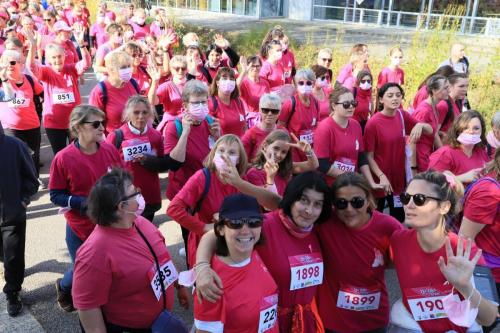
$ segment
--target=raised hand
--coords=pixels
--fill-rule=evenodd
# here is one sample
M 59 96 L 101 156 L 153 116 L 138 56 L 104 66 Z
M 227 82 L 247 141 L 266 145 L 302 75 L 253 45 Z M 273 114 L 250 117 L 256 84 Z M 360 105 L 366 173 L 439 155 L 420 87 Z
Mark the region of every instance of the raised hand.
M 158 82 L 161 78 L 161 73 L 160 71 L 154 63 L 149 63 L 149 64 L 146 70 L 149 75 L 153 81 Z
M 266 162 L 264 165 L 264 169 L 266 173 L 267 182 L 270 183 L 274 183 L 274 179 L 279 169 L 279 165 L 275 160 L 274 152 L 270 152 L 268 153 L 264 152 L 264 156 L 266 157 Z
M 189 132 L 194 121 L 194 120 L 190 114 L 186 112 L 182 118 L 182 123 L 183 133 L 185 132 Z
M 239 62 L 241 69 L 241 75 L 248 72 L 248 69 L 247 60 L 245 56 L 240 56 L 240 60 Z
M 226 167 L 222 170 L 220 172 L 221 179 L 226 183 L 231 185 L 235 185 L 238 181 L 241 181 L 241 178 L 237 169 L 232 163 L 230 159 L 225 154 L 221 155 L 221 156 L 224 161 L 226 165 Z
M 85 41 L 84 40 L 85 30 L 84 26 L 80 23 L 75 23 L 73 26 L 73 33 L 77 42 L 79 45 L 83 45 Z
M 222 49 L 229 47 L 229 42 L 220 34 L 216 34 L 214 37 L 214 44 L 218 47 Z
M 294 143 L 287 143 L 288 146 L 299 149 L 301 151 L 307 155 L 313 153 L 311 145 L 307 142 L 303 140 L 301 141 L 292 133 L 290 133 L 291 138 L 294 140 Z

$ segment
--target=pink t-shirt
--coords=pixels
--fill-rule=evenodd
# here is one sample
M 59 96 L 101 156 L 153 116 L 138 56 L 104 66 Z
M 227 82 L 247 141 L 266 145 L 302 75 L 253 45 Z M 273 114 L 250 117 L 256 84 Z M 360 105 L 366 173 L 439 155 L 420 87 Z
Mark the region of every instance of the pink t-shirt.
M 291 76 L 293 67 L 294 68 L 296 68 L 296 63 L 294 54 L 290 49 L 286 49 L 288 50 L 284 51 L 282 57 L 281 62 L 283 66 L 285 77 L 285 83 L 289 84 L 293 82 L 293 77 Z
M 98 23 L 96 23 L 91 26 L 90 31 L 90 36 L 96 38 L 96 45 L 93 47 L 97 48 L 107 42 L 108 40 L 109 39 L 105 29 L 106 29 L 106 24 L 102 25 Z
M 319 108 L 319 115 L 320 113 L 319 119 L 320 121 L 326 118 L 330 115 L 330 108 L 329 97 L 330 91 L 329 87 L 323 87 L 322 89 L 324 93 L 324 97 L 323 100 L 319 100 L 315 95 L 317 102 L 318 100 Z
M 421 102 L 413 114 L 414 117 L 417 121 L 429 124 L 432 127 L 433 131 L 430 135 L 423 133 L 416 145 L 416 154 L 418 171 L 422 172 L 428 169 L 429 161 L 429 157 L 433 151 L 434 141 L 434 137 L 437 131 L 438 127 L 438 118 L 431 105 L 425 101 Z
M 160 104 L 163 104 L 164 112 L 174 116 L 176 116 L 180 114 L 183 105 L 182 98 L 182 93 L 185 84 L 181 84 L 177 85 L 172 81 L 168 81 L 161 84 L 157 89 L 156 94 L 158 97 Z
M 103 81 L 107 90 L 107 104 L 103 105 L 103 94 L 100 86 L 98 84 L 91 92 L 89 98 L 89 104 L 93 105 L 104 111 L 106 115 L 106 133 L 110 133 L 121 126 L 123 122 L 122 118 L 125 105 L 129 97 L 137 94 L 136 89 L 130 81 L 125 84 L 120 88 L 117 88 L 111 85 L 108 80 Z
M 257 125 L 247 130 L 241 139 L 243 144 L 249 161 L 253 160 L 257 154 L 260 148 L 261 144 L 264 140 L 271 132 L 264 131 Z M 276 129 L 287 130 L 278 124 L 277 124 Z
M 278 89 L 285 84 L 284 75 L 284 70 L 282 62 L 280 60 L 275 66 L 266 60 L 263 62 L 262 67 L 259 74 L 260 77 L 268 81 L 272 91 L 280 90 Z
M 134 32 L 134 38 L 137 40 L 141 40 L 145 39 L 146 36 L 150 34 L 150 26 L 146 24 L 145 24 L 142 26 L 141 26 L 134 22 L 130 22 L 131 26 L 132 25 Z
M 417 92 L 413 100 L 412 107 L 413 105 L 413 109 L 416 109 L 421 102 L 428 98 L 427 87 L 426 85 L 423 85 Z
M 476 168 L 483 168 L 484 166 L 490 159 L 485 148 L 477 147 L 477 146 L 473 149 L 472 156 L 468 157 L 461 148 L 453 148 L 448 145 L 445 145 L 434 152 L 430 155 L 428 168 L 443 172 L 446 170 L 450 171 L 457 176 Z
M 109 41 L 102 44 L 100 44 L 96 52 L 96 60 L 104 60 L 105 56 L 109 53 L 114 50 L 110 41 Z
M 261 187 L 265 186 L 267 182 L 266 177 L 266 171 L 263 169 L 259 169 L 255 167 L 251 167 L 248 171 L 246 177 L 250 183 Z M 274 182 L 279 196 L 283 196 L 285 190 L 288 183 L 289 179 L 285 179 L 278 174 L 274 177 Z
M 266 93 L 269 93 L 271 90 L 269 83 L 266 79 L 260 78 L 259 82 L 255 82 L 247 78 L 244 78 L 240 86 L 240 97 L 247 107 L 247 112 L 259 112 L 259 105 L 260 97 Z
M 134 73 L 132 73 L 132 78 L 137 82 L 140 92 L 141 95 L 147 96 L 149 89 L 151 85 L 151 79 L 144 66 L 141 65 L 137 67 L 137 71 Z
M 142 217 L 136 217 L 135 226 L 125 229 L 111 227 L 97 226 L 90 236 L 78 250 L 75 265 L 72 291 L 74 306 L 81 311 L 100 307 L 108 322 L 118 325 L 133 328 L 149 328 L 163 309 L 163 296 L 160 292 L 158 301 L 151 285 L 151 276 L 156 270 L 155 260 L 146 243 L 137 231 L 136 226 L 141 231 L 150 244 L 158 258 L 161 267 L 172 260 L 165 244 L 165 240 L 160 231 L 151 223 Z M 172 309 L 174 301 L 174 288 L 173 281 L 166 289 L 167 309 Z M 175 269 L 172 264 L 170 270 Z
M 43 117 L 43 123 L 45 128 L 62 129 L 67 129 L 69 126 L 69 118 L 71 113 L 75 106 L 81 104 L 81 98 L 78 83 L 78 79 L 90 66 L 91 60 L 87 52 L 87 56 L 75 64 L 64 66 L 61 72 L 57 72 L 49 66 L 41 66 L 35 65 L 31 67 L 35 75 L 42 81 L 44 90 Z
M 233 134 L 242 137 L 245 131 L 246 127 L 246 123 L 245 112 L 243 103 L 240 98 L 231 99 L 230 103 L 231 104 L 227 105 L 220 100 L 218 96 L 214 97 L 217 101 L 217 109 L 215 109 L 214 105 L 211 98 L 208 99 L 208 105 L 210 112 L 210 114 L 216 118 L 220 121 L 221 131 L 221 135 L 229 134 Z
M 400 85 L 404 85 L 404 72 L 400 67 L 396 67 L 394 71 L 388 67 L 384 67 L 378 76 L 378 80 L 377 87 L 379 89 L 384 85 L 389 82 L 396 83 Z
M 351 90 L 352 91 L 356 81 L 356 79 L 353 75 L 352 70 L 352 64 L 346 64 L 340 71 L 336 81 L 338 82 L 345 87 Z
M 18 87 L 14 80 L 9 80 L 16 98 L 12 101 L 5 103 L 0 103 L 0 120 L 4 128 L 19 130 L 27 130 L 40 127 L 40 122 L 35 108 L 34 99 L 34 91 L 37 96 L 43 92 L 43 88 L 36 78 L 32 78 L 34 83 L 34 89 L 26 77 L 24 75 L 22 85 Z M 1 87 L 0 90 L 4 91 Z

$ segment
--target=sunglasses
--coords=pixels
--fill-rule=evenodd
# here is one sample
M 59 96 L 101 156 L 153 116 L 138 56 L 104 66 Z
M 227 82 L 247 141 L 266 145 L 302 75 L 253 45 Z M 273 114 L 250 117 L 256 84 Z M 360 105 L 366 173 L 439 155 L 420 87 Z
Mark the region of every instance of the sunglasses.
M 311 81 L 299 81 L 297 84 L 300 86 L 306 85 L 308 86 L 312 86 L 313 82 Z
M 82 122 L 85 124 L 91 124 L 93 128 L 98 129 L 102 124 L 103 128 L 105 126 L 105 122 L 103 121 L 92 121 L 90 122 Z
M 360 80 L 360 83 L 371 83 L 371 80 L 370 79 L 366 79 L 364 80 Z
M 224 219 L 223 222 L 228 228 L 233 229 L 241 229 L 245 223 L 246 224 L 247 224 L 249 228 L 257 228 L 262 226 L 263 224 L 263 220 L 259 218 L 246 218 L 244 219 L 231 220 L 229 219 Z
M 44 19 L 45 22 L 47 22 L 51 21 L 50 17 L 49 19 Z
M 279 114 L 280 110 L 278 109 L 265 108 L 261 108 L 261 112 L 265 114 L 273 113 L 271 114 L 275 115 Z
M 350 200 L 349 200 L 342 198 L 334 199 L 333 204 L 337 209 L 342 210 L 347 208 L 349 203 L 350 203 L 353 208 L 356 209 L 362 208 L 365 205 L 366 199 L 361 197 L 354 197 Z
M 413 197 L 413 201 L 416 206 L 422 206 L 426 203 L 427 199 L 432 199 L 438 201 L 442 201 L 442 199 L 425 195 L 423 194 L 418 193 L 413 195 L 406 193 L 408 192 L 404 192 L 400 194 L 400 200 L 404 205 L 408 205 L 412 197 Z
M 342 105 L 344 109 L 347 109 L 351 107 L 352 105 L 352 107 L 356 107 L 358 104 L 359 103 L 355 100 L 351 100 L 353 101 L 347 101 L 340 103 L 336 103 L 334 104 L 341 105 Z
M 322 61 L 327 62 L 332 62 L 332 58 L 322 58 Z
M 187 67 L 183 67 L 185 66 L 181 67 L 172 67 L 173 70 L 178 71 L 182 70 L 183 71 L 187 69 Z
M 9 64 L 13 66 L 15 66 L 17 63 L 17 61 L 9 61 Z

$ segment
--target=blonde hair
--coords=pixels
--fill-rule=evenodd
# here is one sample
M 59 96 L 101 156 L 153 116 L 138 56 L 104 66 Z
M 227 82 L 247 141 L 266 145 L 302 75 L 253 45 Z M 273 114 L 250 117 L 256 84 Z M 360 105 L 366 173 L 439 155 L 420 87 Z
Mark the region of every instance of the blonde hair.
M 389 56 L 391 56 L 397 51 L 401 52 L 403 55 L 403 52 L 400 46 L 393 46 L 389 51 Z
M 236 167 L 240 176 L 245 174 L 247 170 L 248 164 L 246 153 L 243 146 L 242 142 L 239 137 L 233 134 L 227 134 L 222 136 L 218 139 L 208 155 L 205 159 L 203 165 L 211 171 L 216 171 L 215 163 L 213 162 L 215 154 L 220 144 L 230 145 L 237 142 L 239 154 L 239 159 L 238 163 Z
M 132 59 L 130 55 L 124 51 L 112 51 L 105 56 L 104 61 L 105 59 L 105 64 L 107 68 L 118 69 L 118 67 L 122 64 L 127 63 L 130 67 L 132 63 Z
M 77 137 L 78 135 L 76 128 L 77 126 L 81 125 L 85 122 L 92 116 L 96 116 L 101 117 L 104 121 L 105 117 L 105 113 L 96 107 L 92 105 L 86 104 L 82 104 L 75 107 L 72 111 L 70 116 L 69 127 L 71 133 L 73 137 Z

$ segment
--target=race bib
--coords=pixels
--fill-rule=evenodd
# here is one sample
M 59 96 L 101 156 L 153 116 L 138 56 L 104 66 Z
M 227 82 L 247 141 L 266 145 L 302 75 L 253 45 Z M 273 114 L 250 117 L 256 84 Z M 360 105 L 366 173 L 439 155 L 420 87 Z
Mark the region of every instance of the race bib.
M 448 295 L 451 291 L 451 287 L 446 286 L 438 287 L 430 286 L 432 287 L 412 288 L 407 288 L 404 292 L 413 317 L 416 321 L 434 320 L 448 317 L 444 310 L 442 299 Z M 458 295 L 454 294 L 453 298 L 457 301 L 460 300 Z
M 275 295 L 268 296 L 261 300 L 259 322 L 258 333 L 264 332 L 274 327 L 277 323 L 277 319 L 278 313 L 277 314 L 278 298 L 278 294 L 273 294 Z
M 291 270 L 291 275 L 290 290 L 295 290 L 321 284 L 323 280 L 323 261 L 320 253 L 316 252 L 316 253 L 293 256 L 289 257 L 290 268 Z
M 141 154 L 152 155 L 152 150 L 151 145 L 147 138 L 138 138 L 136 139 L 127 140 L 122 143 L 122 148 L 124 159 L 127 162 L 134 160 L 135 156 Z
M 364 288 L 342 285 L 339 291 L 337 303 L 337 307 L 349 310 L 357 311 L 361 311 L 376 310 L 379 308 L 381 293 L 378 288 Z
M 12 108 L 27 107 L 28 107 L 30 103 L 30 98 L 16 97 L 15 98 L 11 100 L 8 102 L 8 106 Z
M 299 137 L 299 138 L 300 141 L 304 141 L 312 145 L 313 143 L 314 135 L 313 131 L 309 130 L 304 130 L 306 131 L 302 131 Z
M 148 272 L 148 279 L 150 282 L 151 287 L 158 301 L 162 297 L 162 290 L 160 278 L 164 281 L 165 290 L 173 283 L 178 279 L 178 273 L 172 261 L 169 260 L 160 266 L 160 272 L 157 272 L 156 265 L 154 265 Z
M 52 98 L 53 105 L 54 104 L 63 104 L 74 103 L 75 101 L 75 97 L 73 92 L 54 92 Z
M 344 172 L 354 172 L 355 170 L 355 166 L 353 161 L 349 159 L 345 158 L 340 158 L 334 162 L 333 165 L 336 168 Z

